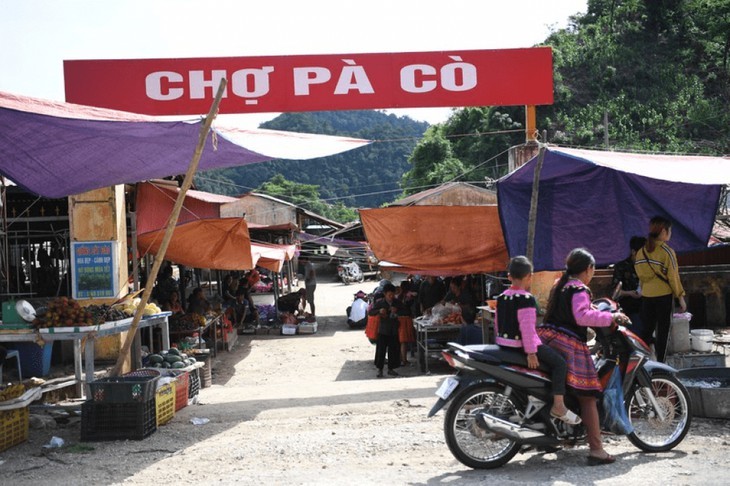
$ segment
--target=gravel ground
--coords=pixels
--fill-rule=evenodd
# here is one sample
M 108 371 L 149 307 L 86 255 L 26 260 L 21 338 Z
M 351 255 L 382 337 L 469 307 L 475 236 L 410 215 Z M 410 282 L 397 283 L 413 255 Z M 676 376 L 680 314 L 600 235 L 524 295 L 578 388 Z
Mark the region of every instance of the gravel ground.
M 631 484 L 654 485 L 679 484 L 728 484 L 724 470 L 730 450 L 730 421 L 695 419 L 688 437 L 672 452 L 661 454 L 643 454 L 623 438 L 607 439 L 607 449 L 619 458 L 615 465 L 585 468 L 585 446 L 549 454 L 525 453 L 496 471 L 469 470 L 454 459 L 443 440 L 443 412 L 430 420 L 425 416 L 435 400 L 434 391 L 449 370 L 442 366 L 432 366 L 432 375 L 422 375 L 416 367 L 401 368 L 401 378 L 376 379 L 373 363 L 374 349 L 361 330 L 348 330 L 343 313 L 357 288 L 336 283 L 319 284 L 317 298 L 319 333 L 294 336 L 264 335 L 241 336 L 232 352 L 220 352 L 213 368 L 213 386 L 200 391 L 200 403 L 180 410 L 172 421 L 145 440 L 79 444 L 79 422 L 53 428 L 33 428 L 28 442 L 0 454 L 0 485 L 150 484 L 160 482 L 176 484 L 414 484 L 482 484 L 490 480 L 502 484 Z M 52 451 L 41 448 L 54 436 L 63 437 L 67 446 Z M 208 418 L 211 422 L 197 426 L 190 423 L 192 418 Z M 370 281 L 362 285 L 364 291 L 376 286 Z

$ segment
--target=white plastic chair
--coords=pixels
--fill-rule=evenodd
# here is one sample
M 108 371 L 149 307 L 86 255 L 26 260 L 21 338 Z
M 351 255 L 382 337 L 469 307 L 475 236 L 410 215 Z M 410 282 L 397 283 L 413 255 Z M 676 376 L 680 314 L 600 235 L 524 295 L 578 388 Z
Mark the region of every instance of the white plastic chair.
M 22 376 L 21 365 L 19 355 L 19 350 L 7 350 L 7 353 L 5 359 L 6 360 L 13 358 L 17 359 L 16 360 L 17 366 L 18 371 L 19 381 L 22 381 Z M 0 382 L 3 382 L 2 378 L 3 366 L 4 362 L 0 362 Z

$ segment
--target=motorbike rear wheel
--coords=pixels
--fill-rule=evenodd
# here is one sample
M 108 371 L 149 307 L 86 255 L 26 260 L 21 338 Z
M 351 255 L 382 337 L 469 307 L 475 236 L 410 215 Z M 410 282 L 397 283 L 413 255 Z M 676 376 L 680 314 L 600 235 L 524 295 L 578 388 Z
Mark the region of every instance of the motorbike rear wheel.
M 457 460 L 469 467 L 477 469 L 490 469 L 499 467 L 507 463 L 520 450 L 520 445 L 512 440 L 496 434 L 479 426 L 476 420 L 477 413 L 485 412 L 508 421 L 512 417 L 519 414 L 519 410 L 513 399 L 503 394 L 504 388 L 495 384 L 479 383 L 470 386 L 459 392 L 450 405 L 445 418 L 444 431 L 447 444 L 450 450 Z
M 651 376 L 651 392 L 666 417 L 662 420 L 647 397 L 647 390 L 637 386 L 633 389 L 631 397 L 627 402 L 627 409 L 629 418 L 634 428 L 634 432 L 627 437 L 637 447 L 646 452 L 663 452 L 671 450 L 683 440 L 689 430 L 691 423 L 690 397 L 686 389 L 677 378 L 667 372 L 654 372 Z

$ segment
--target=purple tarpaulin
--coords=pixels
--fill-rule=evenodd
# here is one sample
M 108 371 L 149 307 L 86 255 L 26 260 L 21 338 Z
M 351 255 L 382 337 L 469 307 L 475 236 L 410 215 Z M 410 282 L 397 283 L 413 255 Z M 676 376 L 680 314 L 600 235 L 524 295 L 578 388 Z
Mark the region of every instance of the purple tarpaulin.
M 535 271 L 563 269 L 568 252 L 577 247 L 585 247 L 595 256 L 598 266 L 605 266 L 625 259 L 629 253 L 629 239 L 635 235 L 647 236 L 648 222 L 654 215 L 662 215 L 673 221 L 673 232 L 670 244 L 677 252 L 693 251 L 707 247 L 718 206 L 721 186 L 716 184 L 692 184 L 662 180 L 660 171 L 655 178 L 630 173 L 632 165 L 641 164 L 641 161 L 631 160 L 632 154 L 597 152 L 603 157 L 611 153 L 613 169 L 590 161 L 590 151 L 580 151 L 580 157 L 568 150 L 548 147 L 540 175 L 534 250 Z M 498 181 L 498 203 L 503 232 L 510 256 L 525 254 L 534 171 L 537 161 L 537 156 L 522 167 Z M 705 175 L 707 179 L 717 181 L 723 177 L 717 172 Z M 730 160 L 705 158 L 729 166 Z M 699 165 L 694 165 L 695 171 L 701 170 Z M 627 167 L 625 172 L 616 167 Z
M 0 118 L 0 173 L 30 192 L 53 198 L 82 193 L 92 189 L 124 183 L 131 183 L 185 173 L 197 145 L 201 125 L 178 122 L 125 122 L 67 119 L 3 109 Z M 269 160 L 266 156 L 249 151 L 221 139 L 215 152 L 209 136 L 199 166 L 200 171 L 216 167 L 227 167 Z
M 166 122 L 153 117 L 0 93 L 0 173 L 28 191 L 51 198 L 62 197 L 116 184 L 130 183 L 186 173 L 196 147 L 202 123 Z M 279 158 L 305 159 L 330 155 L 370 143 L 364 140 L 263 130 L 242 130 L 221 126 L 216 122 L 214 129 L 217 145 L 213 147 L 213 135 L 209 135 L 199 165 L 199 171 L 244 165 Z

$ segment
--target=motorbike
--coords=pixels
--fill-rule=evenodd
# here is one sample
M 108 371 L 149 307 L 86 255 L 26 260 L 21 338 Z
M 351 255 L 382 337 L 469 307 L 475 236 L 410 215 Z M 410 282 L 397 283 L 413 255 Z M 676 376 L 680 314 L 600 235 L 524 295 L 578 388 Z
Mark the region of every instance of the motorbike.
M 550 452 L 585 441 L 586 433 L 584 424 L 571 425 L 550 416 L 552 398 L 549 374 L 528 368 L 524 351 L 501 348 L 496 345 L 460 345 L 450 342 L 442 354 L 448 364 L 457 370 L 455 375 L 447 377 L 436 392 L 438 399 L 427 417 L 432 417 L 447 405 L 444 426 L 445 439 L 452 454 L 464 465 L 477 469 L 497 468 L 507 463 L 519 452 L 534 450 Z M 650 359 L 652 351 L 640 338 L 623 325 L 610 328 L 595 328 L 597 349 L 594 359 L 599 378 L 604 378 L 615 369 L 621 372 L 624 406 L 633 430 L 627 437 L 631 443 L 644 452 L 662 452 L 671 450 L 684 439 L 691 425 L 691 401 L 687 390 L 677 378 L 675 369 Z M 600 310 L 617 311 L 619 305 L 608 299 L 600 299 L 593 302 Z M 578 400 L 569 393 L 565 397 L 567 407 L 578 410 Z
M 339 277 L 344 284 L 348 285 L 354 282 L 360 283 L 364 281 L 364 275 L 358 264 L 354 260 L 350 260 L 343 263 L 337 267 Z

